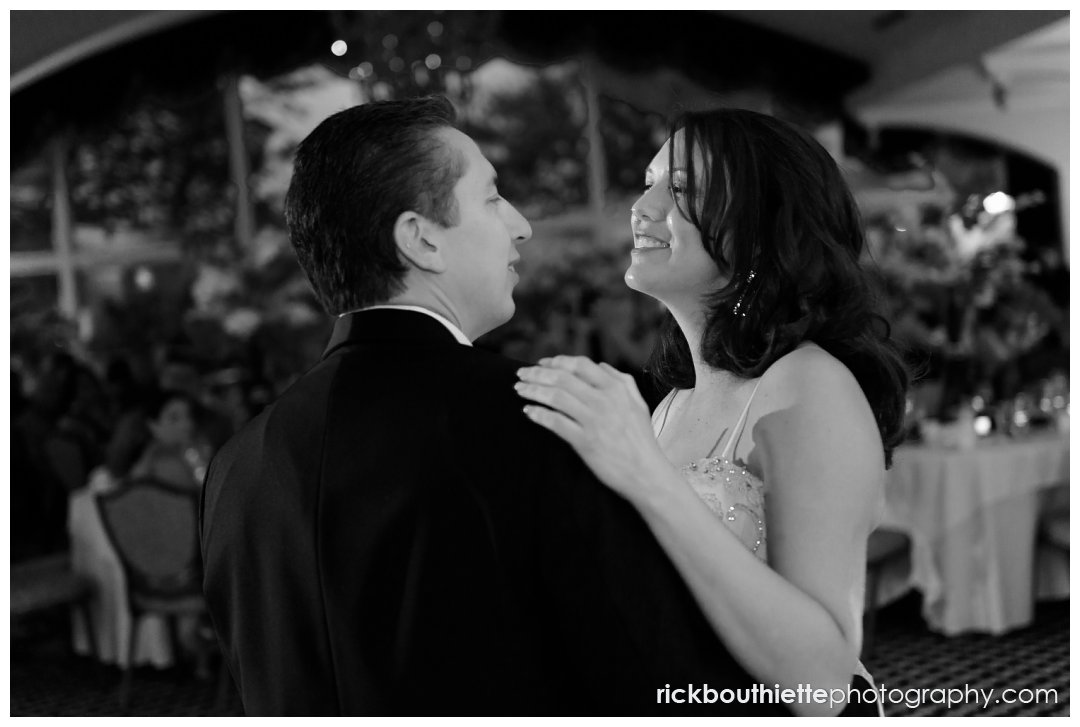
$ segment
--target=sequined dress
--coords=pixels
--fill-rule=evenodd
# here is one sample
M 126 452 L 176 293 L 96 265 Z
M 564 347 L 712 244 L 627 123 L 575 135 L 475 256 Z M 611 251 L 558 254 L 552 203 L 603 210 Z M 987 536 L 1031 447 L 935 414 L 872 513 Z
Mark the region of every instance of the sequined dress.
M 765 482 L 731 459 L 743 431 L 752 401 L 760 383 L 759 379 L 720 455 L 713 456 L 719 441 L 707 456 L 685 465 L 681 469 L 684 478 L 699 497 L 743 543 L 752 552 L 763 561 L 767 561 L 767 532 L 765 514 Z M 653 417 L 653 430 L 658 439 L 666 421 L 668 412 L 678 390 L 673 390 L 657 408 Z M 869 716 L 884 716 L 883 705 L 850 705 L 845 714 Z M 875 683 L 873 677 L 862 663 L 858 661 L 853 681 L 856 686 L 874 688 Z M 864 685 L 858 684 L 858 679 L 866 680 Z
M 764 503 L 765 485 L 760 478 L 732 460 L 735 448 L 741 436 L 752 401 L 757 390 L 756 385 L 719 456 L 713 456 L 720 441 L 707 456 L 685 465 L 681 469 L 683 476 L 698 496 L 744 544 L 761 560 L 766 560 L 767 545 Z M 653 419 L 654 432 L 658 438 L 667 419 L 668 411 L 678 391 L 670 393 L 657 409 Z

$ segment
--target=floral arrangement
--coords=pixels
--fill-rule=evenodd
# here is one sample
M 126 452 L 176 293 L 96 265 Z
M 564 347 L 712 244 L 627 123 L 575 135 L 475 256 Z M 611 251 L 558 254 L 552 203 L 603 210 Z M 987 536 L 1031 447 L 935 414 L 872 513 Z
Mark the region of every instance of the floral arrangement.
M 917 374 L 924 381 L 933 380 L 938 393 L 927 412 L 947 417 L 979 391 L 980 399 L 1008 400 L 1051 375 L 1067 360 L 1067 314 L 1038 282 L 1051 268 L 1047 260 L 1025 261 L 1026 243 L 1016 232 L 1016 214 L 1023 209 L 1046 201 L 1041 191 L 1014 198 L 1002 192 L 969 195 L 961 201 L 942 175 L 925 171 L 921 188 L 855 190 L 867 223 L 868 265 L 882 277 L 894 333 L 908 348 Z

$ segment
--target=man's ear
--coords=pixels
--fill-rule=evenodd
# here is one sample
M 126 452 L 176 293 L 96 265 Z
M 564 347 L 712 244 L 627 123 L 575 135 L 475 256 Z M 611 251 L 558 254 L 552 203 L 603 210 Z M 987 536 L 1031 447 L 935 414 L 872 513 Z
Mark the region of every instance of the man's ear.
M 394 226 L 394 237 L 399 253 L 416 267 L 427 272 L 438 273 L 444 272 L 447 266 L 443 254 L 442 240 L 436 235 L 437 229 L 425 217 L 413 211 L 407 211 L 398 216 Z

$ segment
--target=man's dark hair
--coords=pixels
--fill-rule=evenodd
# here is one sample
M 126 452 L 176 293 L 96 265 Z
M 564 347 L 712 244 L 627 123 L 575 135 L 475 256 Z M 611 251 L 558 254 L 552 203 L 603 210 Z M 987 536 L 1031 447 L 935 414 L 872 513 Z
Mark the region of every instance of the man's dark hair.
M 769 116 L 738 108 L 684 113 L 672 127 L 671 138 L 680 130 L 685 133 L 685 159 L 674 159 L 674 144 L 670 146 L 669 168 L 687 168 L 686 203 L 679 202 L 680 211 L 700 231 L 704 247 L 730 282 L 705 298 L 706 320 L 700 351 L 707 365 L 749 378 L 761 376 L 770 365 L 804 341 L 813 341 L 841 361 L 855 375 L 877 419 L 888 467 L 894 447 L 903 439 L 903 421 L 909 372 L 880 312 L 880 295 L 868 271 L 859 264 L 866 243 L 858 208 L 838 167 L 823 147 L 806 131 Z M 695 375 L 688 343 L 669 312 L 648 367 L 661 387 L 693 388 Z M 704 169 L 694 168 L 692 150 L 699 147 L 705 157 Z
M 464 172 L 464 158 L 447 148 L 434 132 L 454 125 L 457 116 L 451 103 L 442 96 L 371 103 L 350 108 L 330 116 L 305 138 L 296 151 L 292 180 L 285 201 L 285 215 L 290 237 L 301 266 L 325 309 L 333 315 L 384 302 L 400 291 L 407 268 L 400 257 L 393 236 L 394 223 L 403 212 L 414 211 L 447 228 L 456 224 L 458 213 L 453 188 Z

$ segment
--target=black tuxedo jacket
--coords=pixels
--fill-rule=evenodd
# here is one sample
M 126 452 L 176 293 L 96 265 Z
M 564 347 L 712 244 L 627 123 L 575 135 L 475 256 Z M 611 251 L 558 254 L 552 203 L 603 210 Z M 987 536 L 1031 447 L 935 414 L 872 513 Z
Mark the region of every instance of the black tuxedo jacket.
M 787 713 L 785 708 L 739 704 L 673 704 L 679 688 L 749 689 L 754 682 L 726 652 L 642 519 L 626 501 L 595 480 L 570 447 L 526 418 L 514 387 L 518 363 L 458 343 L 438 321 L 414 312 L 381 309 L 341 318 L 322 361 L 225 445 L 211 464 L 204 489 L 201 527 L 206 603 L 248 715 L 441 714 L 704 714 Z

